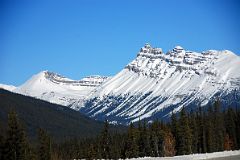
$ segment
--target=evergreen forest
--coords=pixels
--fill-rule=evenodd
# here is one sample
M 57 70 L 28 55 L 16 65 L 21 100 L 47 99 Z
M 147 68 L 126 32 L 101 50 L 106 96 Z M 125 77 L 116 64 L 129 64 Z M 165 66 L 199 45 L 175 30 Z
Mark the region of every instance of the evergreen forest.
M 216 101 L 214 104 L 205 108 L 200 108 L 196 111 L 192 111 L 188 112 L 184 107 L 179 114 L 172 114 L 170 122 L 155 121 L 151 123 L 142 120 L 137 123 L 131 123 L 127 128 L 127 132 L 111 131 L 107 119 L 105 122 L 100 133 L 97 136 L 88 138 L 69 138 L 59 142 L 54 141 L 54 137 L 50 136 L 47 130 L 40 128 L 37 129 L 36 141 L 29 140 L 27 133 L 23 126 L 23 122 L 20 121 L 18 115 L 14 110 L 9 112 L 5 130 L 1 125 L 0 140 L 0 159 L 5 160 L 35 160 L 50 160 L 85 159 L 123 159 L 137 157 L 160 157 L 191 154 L 196 153 L 208 153 L 226 150 L 235 150 L 240 148 L 240 111 L 236 108 L 232 108 L 222 109 L 220 101 Z M 5 124 L 2 121 L 0 124 Z

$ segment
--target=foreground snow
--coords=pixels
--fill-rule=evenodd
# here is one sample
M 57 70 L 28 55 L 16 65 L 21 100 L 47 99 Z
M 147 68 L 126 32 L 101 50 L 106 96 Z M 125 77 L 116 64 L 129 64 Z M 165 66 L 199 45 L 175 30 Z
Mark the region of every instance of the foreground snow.
M 149 160 L 153 159 L 162 160 L 197 160 L 208 159 L 224 157 L 234 156 L 239 155 L 240 157 L 240 150 L 235 150 L 237 151 L 230 151 L 216 152 L 212 153 L 198 154 L 187 155 L 171 157 L 158 157 L 154 158 L 152 157 L 138 158 L 134 158 L 130 160 L 136 159 L 141 160 L 146 160 L 144 159 Z

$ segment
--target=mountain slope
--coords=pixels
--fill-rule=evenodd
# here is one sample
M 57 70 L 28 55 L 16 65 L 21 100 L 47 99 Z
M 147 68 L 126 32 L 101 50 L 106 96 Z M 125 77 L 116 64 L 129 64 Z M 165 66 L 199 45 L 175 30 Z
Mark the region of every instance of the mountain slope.
M 62 141 L 66 138 L 83 138 L 95 136 L 101 131 L 103 127 L 103 123 L 98 121 L 93 120 L 85 116 L 78 112 L 63 106 L 52 104 L 48 102 L 33 98 L 14 93 L 1 89 L 0 90 L 0 118 L 1 124 L 7 124 L 7 115 L 10 110 L 14 109 L 17 113 L 20 120 L 24 123 L 29 135 L 33 139 L 37 134 L 36 132 L 39 127 L 46 129 L 54 139 L 58 141 Z M 112 130 L 125 130 L 121 127 L 110 126 Z
M 4 90 L 12 91 L 16 89 L 16 87 L 12 85 L 0 84 L 0 89 L 6 89 Z
M 123 70 L 99 87 L 88 96 L 88 101 L 83 105 L 77 102 L 72 106 L 78 106 L 81 112 L 96 119 L 103 120 L 106 118 L 113 122 L 124 123 L 134 122 L 145 118 L 149 120 L 157 119 L 163 119 L 168 117 L 172 111 L 177 112 L 184 106 L 193 109 L 197 106 L 203 106 L 211 102 L 218 97 L 222 101 L 224 106 L 231 105 L 239 105 L 240 99 L 240 74 L 239 70 L 240 66 L 240 57 L 231 52 L 226 50 L 222 51 L 211 50 L 200 53 L 189 51 L 185 51 L 182 47 L 178 46 L 171 51 L 164 54 L 160 48 L 153 48 L 147 43 L 139 52 L 136 59 L 127 65 Z
M 47 71 L 43 71 L 35 75 L 22 85 L 13 90 L 13 92 L 14 92 L 38 98 L 49 102 L 67 106 L 76 101 L 76 100 L 83 101 L 84 101 L 86 95 L 90 93 L 90 92 L 101 84 L 108 79 L 108 77 L 96 76 L 90 76 L 77 81 L 76 80 L 72 80 L 55 73 Z

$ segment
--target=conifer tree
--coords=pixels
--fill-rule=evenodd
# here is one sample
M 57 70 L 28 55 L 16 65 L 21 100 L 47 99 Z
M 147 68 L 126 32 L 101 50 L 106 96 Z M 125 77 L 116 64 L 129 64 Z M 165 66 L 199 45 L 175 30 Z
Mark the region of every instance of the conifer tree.
M 103 130 L 101 134 L 101 141 L 100 139 L 101 147 L 101 155 L 103 159 L 109 159 L 110 157 L 109 158 L 110 154 L 110 138 L 109 129 L 109 125 L 107 120 L 105 120 L 104 126 Z
M 97 155 L 93 144 L 90 144 L 89 148 L 88 148 L 87 152 L 88 156 L 87 154 L 87 159 L 91 159 L 90 160 L 98 158 L 97 157 Z
M 158 157 L 159 155 L 158 140 L 156 133 L 151 130 L 150 133 L 150 140 L 151 154 L 150 156 L 154 157 Z
M 40 128 L 38 131 L 38 136 L 39 144 L 38 149 L 39 159 L 42 160 L 51 160 L 51 142 L 50 138 L 46 132 L 46 131 Z
M 138 131 L 139 135 L 138 140 L 139 156 L 142 157 L 146 156 L 145 155 L 145 151 L 144 138 L 145 138 L 144 135 L 145 134 L 142 127 L 140 119 L 138 122 Z
M 162 156 L 160 157 L 164 156 L 164 146 L 165 148 L 164 144 L 165 146 L 164 141 L 166 128 L 165 124 L 162 123 L 164 122 L 158 122 L 157 120 L 157 127 L 155 132 L 156 132 L 158 139 L 158 143 L 159 155 L 157 156 Z
M 124 144 L 123 140 L 122 135 L 119 134 L 115 132 L 116 133 L 112 134 L 111 139 L 111 143 L 110 158 L 113 159 L 117 159 L 121 158 L 122 149 L 124 148 Z
M 159 157 L 160 153 L 159 148 L 159 140 L 157 131 L 158 129 L 158 122 L 156 121 L 152 123 L 150 127 L 150 140 L 151 152 L 151 156 L 155 157 Z
M 178 150 L 179 146 L 179 135 L 178 137 L 179 131 L 179 124 L 177 119 L 176 114 L 175 115 L 172 111 L 171 122 L 171 131 L 176 142 L 175 141 L 176 145 L 175 143 L 175 149 Z
M 8 115 L 8 127 L 6 137 L 6 141 L 4 147 L 3 155 L 2 159 L 11 160 L 16 160 L 16 159 L 20 160 L 24 160 L 28 159 L 29 148 L 28 145 L 26 137 L 26 134 L 22 126 L 19 121 L 19 120 L 15 111 L 11 111 Z
M 139 156 L 138 146 L 137 141 L 137 132 L 132 123 L 131 123 L 129 127 L 128 132 L 127 143 L 126 141 L 127 145 L 126 156 L 128 158 L 134 158 Z
M 98 136 L 96 137 L 94 142 L 90 143 L 93 144 L 93 149 L 95 150 L 91 150 L 94 152 L 96 153 L 94 153 L 96 157 L 92 158 L 95 159 L 102 159 L 102 149 L 103 151 L 102 147 L 102 143 L 101 145 L 102 141 L 102 136 L 103 130 L 102 133 Z M 78 150 L 82 150 L 82 147 L 86 146 L 84 145 L 86 144 L 82 144 L 82 146 L 80 146 Z M 83 157 L 83 152 L 82 154 L 81 152 L 82 156 L 78 156 L 80 157 Z M 86 143 L 88 143 L 88 140 L 86 140 Z
M 215 100 L 214 107 L 214 128 L 213 126 L 215 135 L 214 138 L 214 146 L 216 146 L 214 151 L 223 151 L 224 149 L 224 125 L 223 114 L 221 112 L 221 105 L 219 100 L 217 100 L 216 102 Z
M 212 106 L 209 106 L 207 114 L 205 119 L 206 119 L 205 123 L 206 129 L 206 142 L 207 152 L 209 153 L 214 152 L 214 148 L 216 148 L 215 144 L 214 143 L 214 121 L 213 117 L 214 115 L 213 111 Z
M 237 140 L 236 129 L 237 131 L 236 123 L 237 119 L 236 114 L 232 108 L 231 107 L 227 109 L 227 113 L 225 115 L 225 125 L 226 131 L 228 135 L 228 138 L 231 139 L 233 144 L 232 143 L 232 148 L 230 149 L 237 149 Z
M 195 112 L 191 111 L 190 118 L 190 126 L 192 133 L 192 151 L 193 153 L 197 153 L 198 151 L 198 144 L 199 142 L 198 143 L 199 138 L 198 140 L 199 135 L 197 123 L 196 117 L 197 117 Z
M 138 123 L 138 132 L 139 136 L 138 141 L 139 152 L 139 156 L 142 157 L 149 156 L 151 153 L 150 143 L 150 139 L 149 132 L 147 128 L 146 122 L 144 119 L 143 123 L 143 127 L 140 121 Z
M 150 138 L 149 131 L 147 127 L 146 121 L 144 119 L 143 124 L 143 140 L 144 148 L 145 156 L 150 156 L 151 152 L 150 142 Z
M 179 130 L 179 127 L 177 119 L 176 114 L 175 115 L 172 111 L 171 122 L 171 131 L 172 133 L 175 138 L 176 139 L 177 139 L 177 135 Z
M 180 117 L 179 122 L 180 125 L 178 137 L 179 139 L 178 153 L 179 155 L 183 155 L 192 153 L 192 147 L 191 149 L 192 139 L 191 130 L 190 130 L 188 117 L 186 112 L 184 108 L 183 108 L 180 113 Z
M 197 117 L 198 133 L 199 133 L 198 136 L 199 134 L 198 141 L 198 153 L 206 153 L 207 149 L 206 140 L 206 134 L 205 119 L 204 117 L 206 116 L 205 113 L 206 112 L 203 112 L 201 107 L 199 107 L 198 110 Z

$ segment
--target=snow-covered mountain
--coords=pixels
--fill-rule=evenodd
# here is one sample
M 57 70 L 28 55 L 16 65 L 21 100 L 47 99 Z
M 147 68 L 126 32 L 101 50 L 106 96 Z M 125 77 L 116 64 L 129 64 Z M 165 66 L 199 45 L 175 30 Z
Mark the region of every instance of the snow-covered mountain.
M 230 105 L 235 106 L 240 106 L 240 57 L 227 50 L 220 51 L 210 50 L 199 53 L 185 50 L 179 46 L 164 54 L 161 48 L 154 48 L 147 44 L 141 48 L 136 58 L 131 62 L 121 71 L 113 77 L 91 76 L 78 80 L 72 80 L 52 72 L 44 71 L 34 76 L 21 86 L 17 87 L 5 85 L 0 85 L 0 87 L 11 91 L 45 100 L 50 102 L 68 106 L 85 114 L 90 117 L 100 120 L 108 119 L 111 123 L 119 123 L 126 124 L 137 121 L 140 119 L 146 119 L 150 121 L 154 119 L 167 119 L 172 112 L 178 112 L 183 106 L 189 109 L 195 109 L 199 106 L 203 106 L 213 102 L 216 98 L 220 99 L 225 107 Z
M 164 54 L 161 48 L 154 48 L 147 44 L 139 50 L 140 51 L 135 59 L 116 75 L 95 89 L 88 95 L 88 99 L 84 105 L 80 101 L 73 104 L 73 108 L 80 108 L 80 112 L 99 120 L 107 119 L 114 123 L 121 123 L 125 124 L 131 121 L 134 122 L 145 118 L 149 120 L 157 118 L 167 118 L 172 112 L 178 112 L 184 106 L 187 108 L 196 108 L 196 106 L 204 106 L 218 97 L 223 101 L 223 105 L 235 105 L 240 102 L 240 57 L 227 50 L 220 51 L 210 50 L 199 53 L 185 50 L 181 47 L 177 46 L 172 50 Z
M 51 102 L 52 103 L 60 104 L 66 106 L 70 105 L 71 104 L 76 101 L 80 103 L 84 101 L 86 95 L 87 95 L 94 89 L 100 85 L 105 81 L 109 78 L 108 77 L 98 76 L 89 76 L 84 78 L 80 80 L 72 80 L 55 73 L 47 71 L 43 71 L 33 76 L 26 82 L 22 85 L 18 87 L 11 91 L 18 93 L 34 97 Z M 79 110 L 76 108 L 72 108 L 77 110 Z

